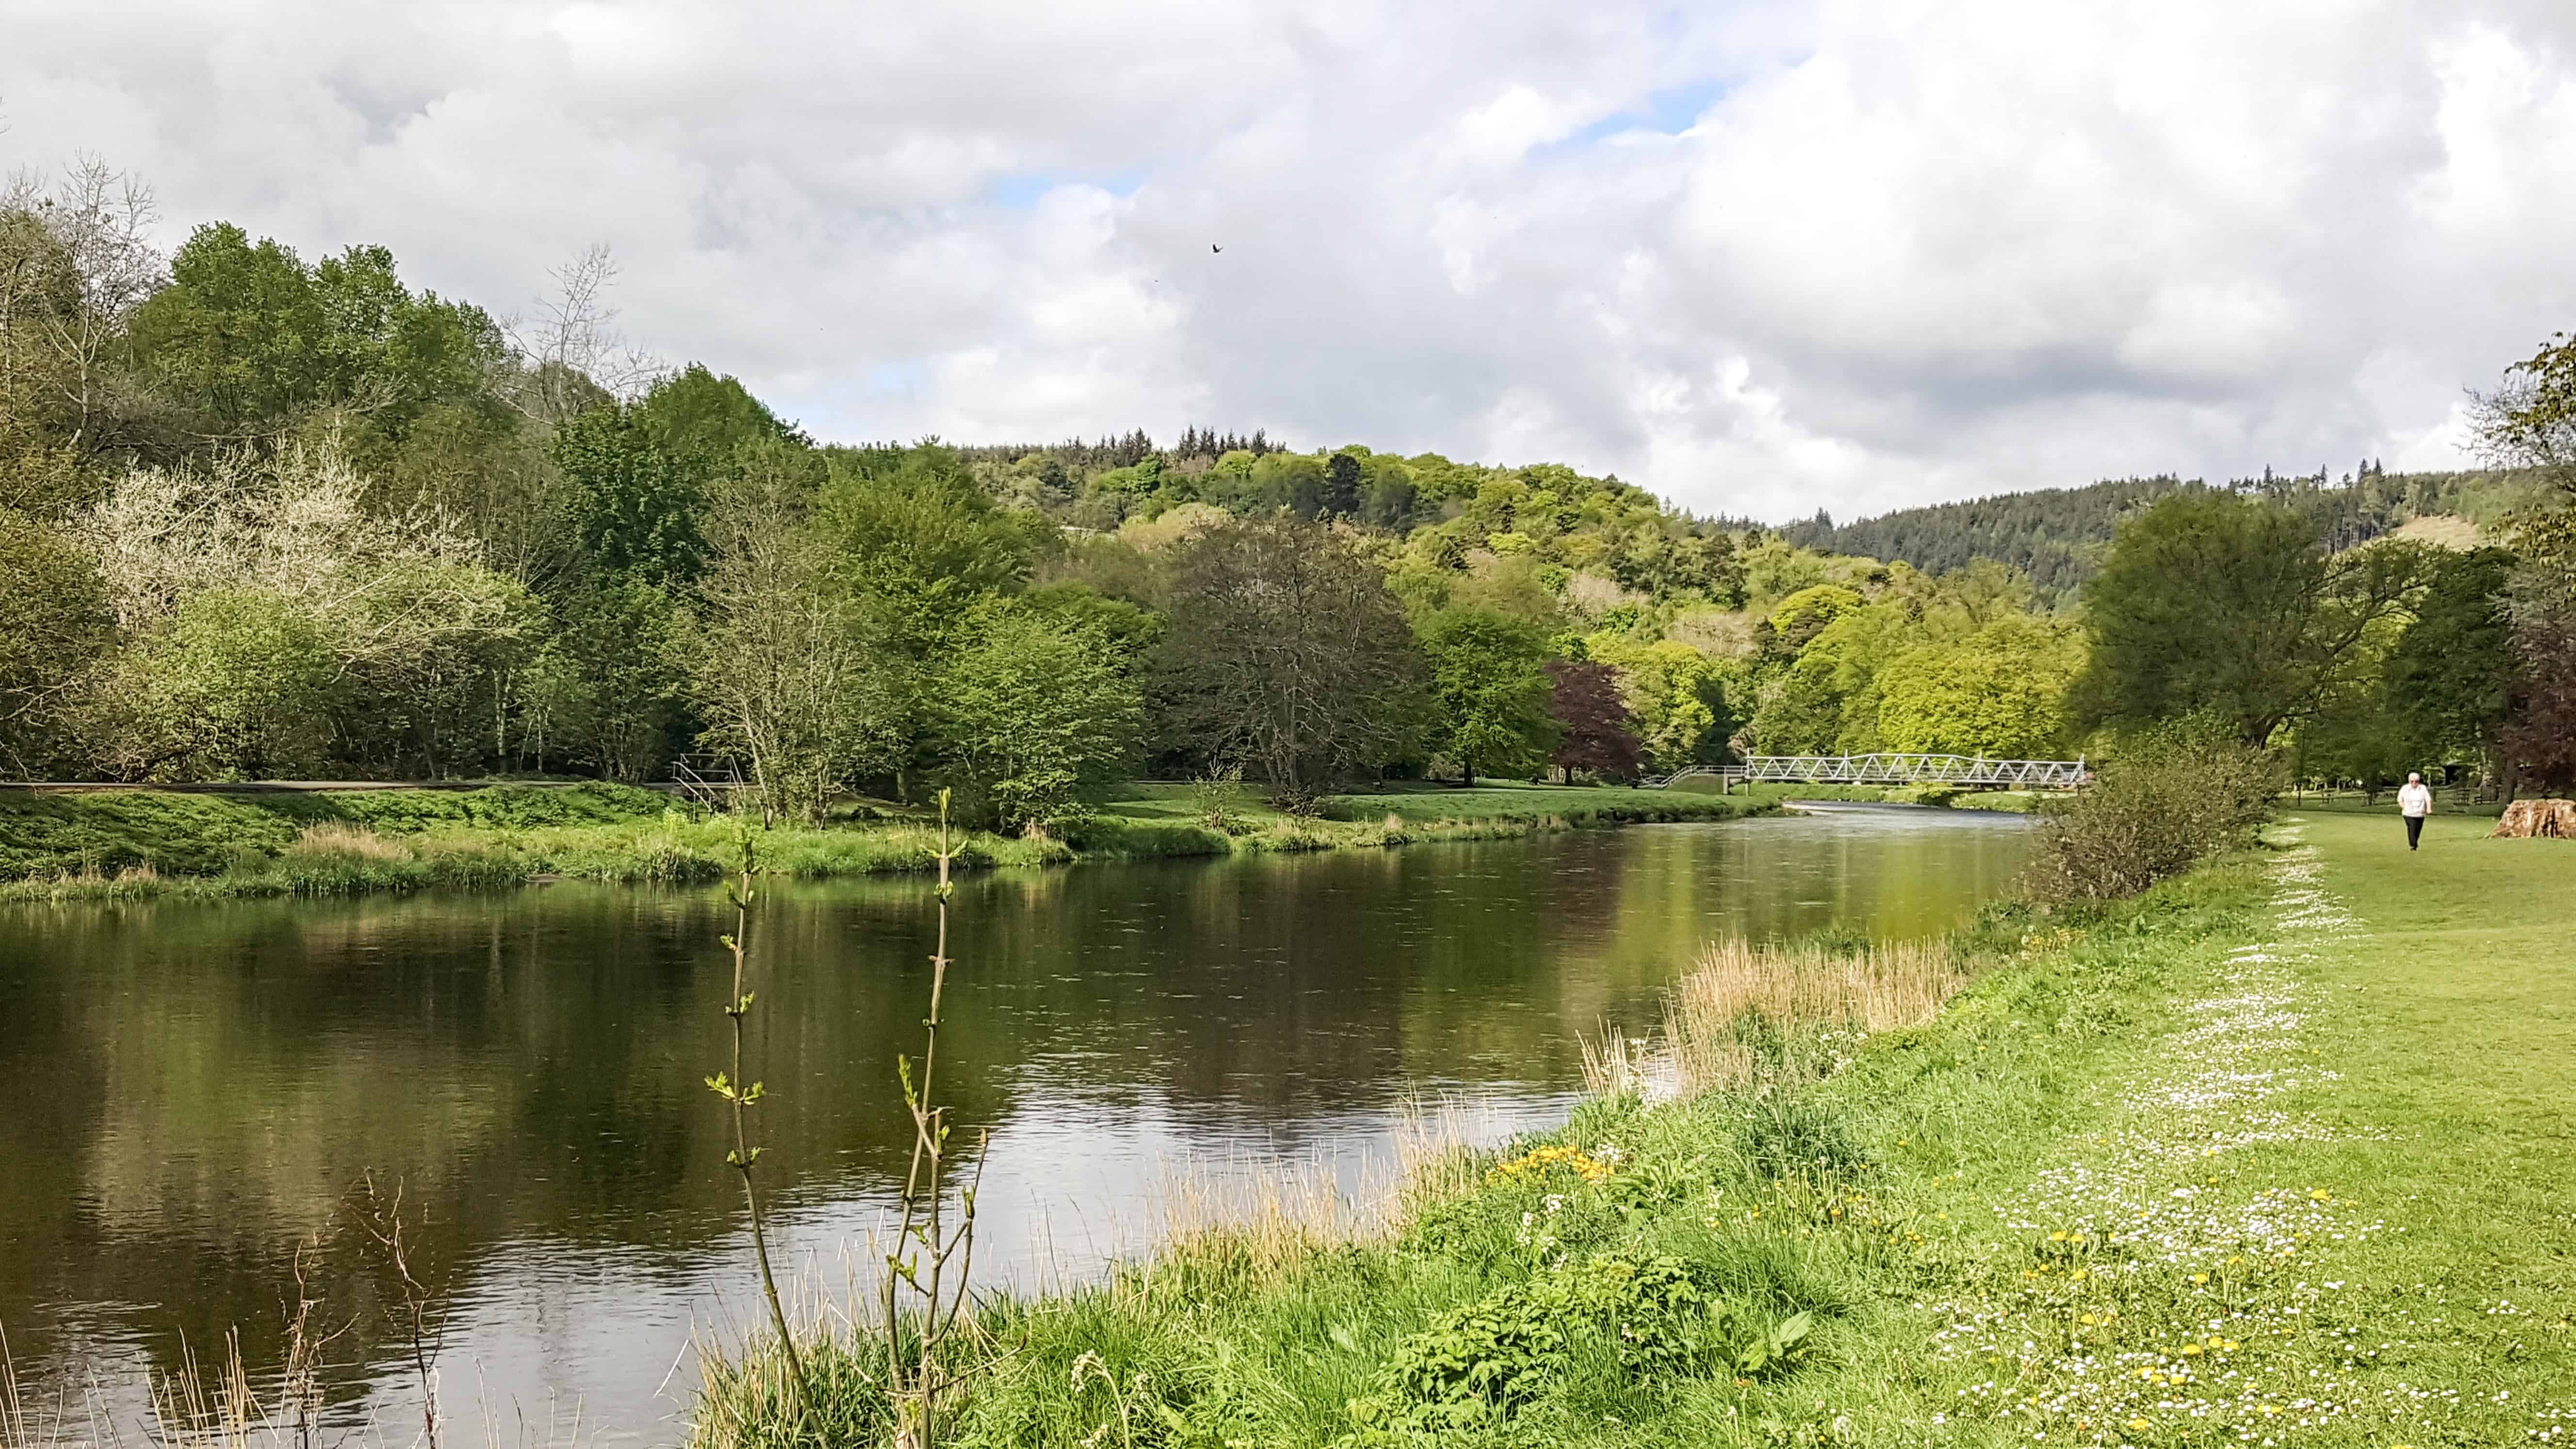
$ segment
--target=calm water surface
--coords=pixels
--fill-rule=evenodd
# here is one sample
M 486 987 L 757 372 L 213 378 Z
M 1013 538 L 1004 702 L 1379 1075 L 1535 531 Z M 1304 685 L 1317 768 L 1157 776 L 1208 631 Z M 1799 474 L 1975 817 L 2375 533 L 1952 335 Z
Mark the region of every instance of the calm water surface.
M 719 1103 L 699 1082 L 726 1059 L 721 896 L 565 885 L 510 894 L 349 901 L 0 908 L 0 1321 L 22 1379 L 84 1378 L 131 1434 L 143 1377 L 239 1328 L 252 1367 L 273 1364 L 299 1243 L 335 1326 L 333 1392 L 345 1415 L 399 1425 L 412 1393 L 378 1327 L 387 1287 L 362 1254 L 349 1199 L 362 1172 L 404 1190 L 418 1274 L 446 1303 L 441 1395 L 453 1415 L 571 1413 L 609 1442 L 669 1442 L 681 1433 L 692 1332 L 745 1322 L 743 1216 Z M 2006 886 L 2023 858 L 2021 821 L 1968 812 L 1840 807 L 1801 818 L 1629 829 L 1414 849 L 979 875 L 962 884 L 941 1076 L 965 1123 L 992 1129 L 982 1262 L 1022 1283 L 1084 1271 L 1143 1244 L 1175 1180 L 1226 1182 L 1286 1158 L 1357 1186 L 1380 1175 L 1408 1098 L 1447 1102 L 1474 1131 L 1500 1133 L 1559 1114 L 1581 1078 L 1577 1033 L 1654 1021 L 1660 991 L 1709 938 L 1852 926 L 1882 938 L 1939 934 Z M 837 1296 L 902 1167 L 907 1127 L 892 1085 L 895 1053 L 915 1051 L 932 918 L 923 882 L 879 879 L 772 889 L 755 919 L 754 1069 L 774 1094 L 755 1114 L 787 1256 L 810 1291 Z

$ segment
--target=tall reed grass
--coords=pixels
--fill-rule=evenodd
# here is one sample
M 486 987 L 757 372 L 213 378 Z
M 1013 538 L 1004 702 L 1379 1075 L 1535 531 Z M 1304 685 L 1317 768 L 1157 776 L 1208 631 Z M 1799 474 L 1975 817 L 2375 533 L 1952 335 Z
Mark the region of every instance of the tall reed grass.
M 1711 945 L 1667 996 L 1664 1038 L 1680 1091 L 1693 1094 L 1741 1084 L 1763 1064 L 1762 1043 L 1791 1028 L 1834 1025 L 1872 1033 L 1926 1023 L 1967 979 L 1963 963 L 1945 942 L 1884 942 L 1846 953 L 1820 945 L 1779 945 L 1730 940 Z

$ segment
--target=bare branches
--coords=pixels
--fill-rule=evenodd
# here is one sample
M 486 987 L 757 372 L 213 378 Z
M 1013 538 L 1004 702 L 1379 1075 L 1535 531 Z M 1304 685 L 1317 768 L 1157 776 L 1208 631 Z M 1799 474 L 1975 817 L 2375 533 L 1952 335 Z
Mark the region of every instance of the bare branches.
M 532 325 L 504 324 L 522 374 L 500 390 L 519 410 L 543 422 L 558 423 L 605 402 L 637 398 L 669 371 L 667 363 L 630 343 L 613 325 L 619 313 L 607 300 L 620 271 L 607 245 L 592 244 L 570 262 L 548 270 L 557 285 L 554 295 L 539 302 L 539 316 Z
M 432 1295 L 413 1272 L 403 1221 L 402 1184 L 398 1182 L 390 1199 L 380 1195 L 371 1172 L 361 1175 L 359 1217 L 362 1228 L 375 1243 L 395 1277 L 401 1301 L 398 1326 L 402 1329 L 422 1396 L 425 1441 L 429 1449 L 437 1449 L 439 1419 L 434 1365 L 443 1348 L 445 1321 L 443 1316 L 432 1326 Z
M 0 191 L 0 433 L 36 406 L 55 414 L 75 448 L 88 441 L 110 399 L 110 373 L 134 311 L 166 278 L 166 262 L 146 237 L 158 214 L 150 188 L 94 156 L 81 156 L 50 187 L 32 172 L 17 172 Z

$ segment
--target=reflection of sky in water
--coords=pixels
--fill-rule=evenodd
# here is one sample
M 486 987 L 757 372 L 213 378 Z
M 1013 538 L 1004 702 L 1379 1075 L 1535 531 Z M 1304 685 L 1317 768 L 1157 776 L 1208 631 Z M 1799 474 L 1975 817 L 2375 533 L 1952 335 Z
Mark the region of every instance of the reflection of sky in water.
M 28 913 L 1 940 L 0 1031 L 0 1097 L 61 1105 L 0 1120 L 10 1160 L 76 1162 L 71 1185 L 0 1179 L 0 1315 L 24 1372 L 95 1371 L 126 1433 L 137 1428 L 141 1364 L 173 1365 L 182 1328 L 202 1359 L 227 1325 L 245 1325 L 254 1371 L 268 1366 L 293 1243 L 335 1222 L 332 1199 L 361 1167 L 407 1176 L 428 1213 L 419 1250 L 452 1287 L 441 1394 L 459 1424 L 582 1421 L 609 1442 L 676 1440 L 692 1382 L 692 1333 L 727 1334 L 755 1317 L 738 1191 L 722 1164 L 721 1117 L 696 1079 L 721 1056 L 719 915 L 701 895 L 564 888 L 499 896 Z M 1391 1180 L 1410 1099 L 1426 1100 L 1444 1135 L 1483 1142 L 1561 1119 L 1580 1074 L 1576 1034 L 1651 1025 L 1662 988 L 1708 938 L 1848 927 L 1887 937 L 1937 934 L 2006 886 L 2021 857 L 2020 822 L 1950 812 L 1859 809 L 1718 827 L 1647 827 L 1484 844 L 970 877 L 963 887 L 940 1092 L 995 1142 L 982 1193 L 978 1282 L 1028 1285 L 1086 1277 L 1149 1246 L 1171 1202 L 1244 1203 L 1281 1176 L 1330 1183 L 1345 1212 L 1367 1212 Z M 807 1301 L 845 1305 L 904 1158 L 891 1057 L 918 1050 L 918 969 L 929 921 L 922 882 L 878 879 L 774 889 L 753 937 L 774 973 L 762 986 L 755 1070 L 777 1094 L 757 1114 L 780 1261 Z M 382 1341 L 349 1338 L 341 1386 L 400 1439 L 416 1393 Z

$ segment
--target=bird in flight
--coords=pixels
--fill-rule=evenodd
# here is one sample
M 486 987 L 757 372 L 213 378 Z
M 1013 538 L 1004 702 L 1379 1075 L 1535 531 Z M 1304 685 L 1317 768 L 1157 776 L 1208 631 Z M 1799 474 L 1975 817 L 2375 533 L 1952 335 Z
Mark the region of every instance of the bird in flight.
M 1221 253 L 1221 247 L 1212 243 L 1211 248 L 1212 255 Z

